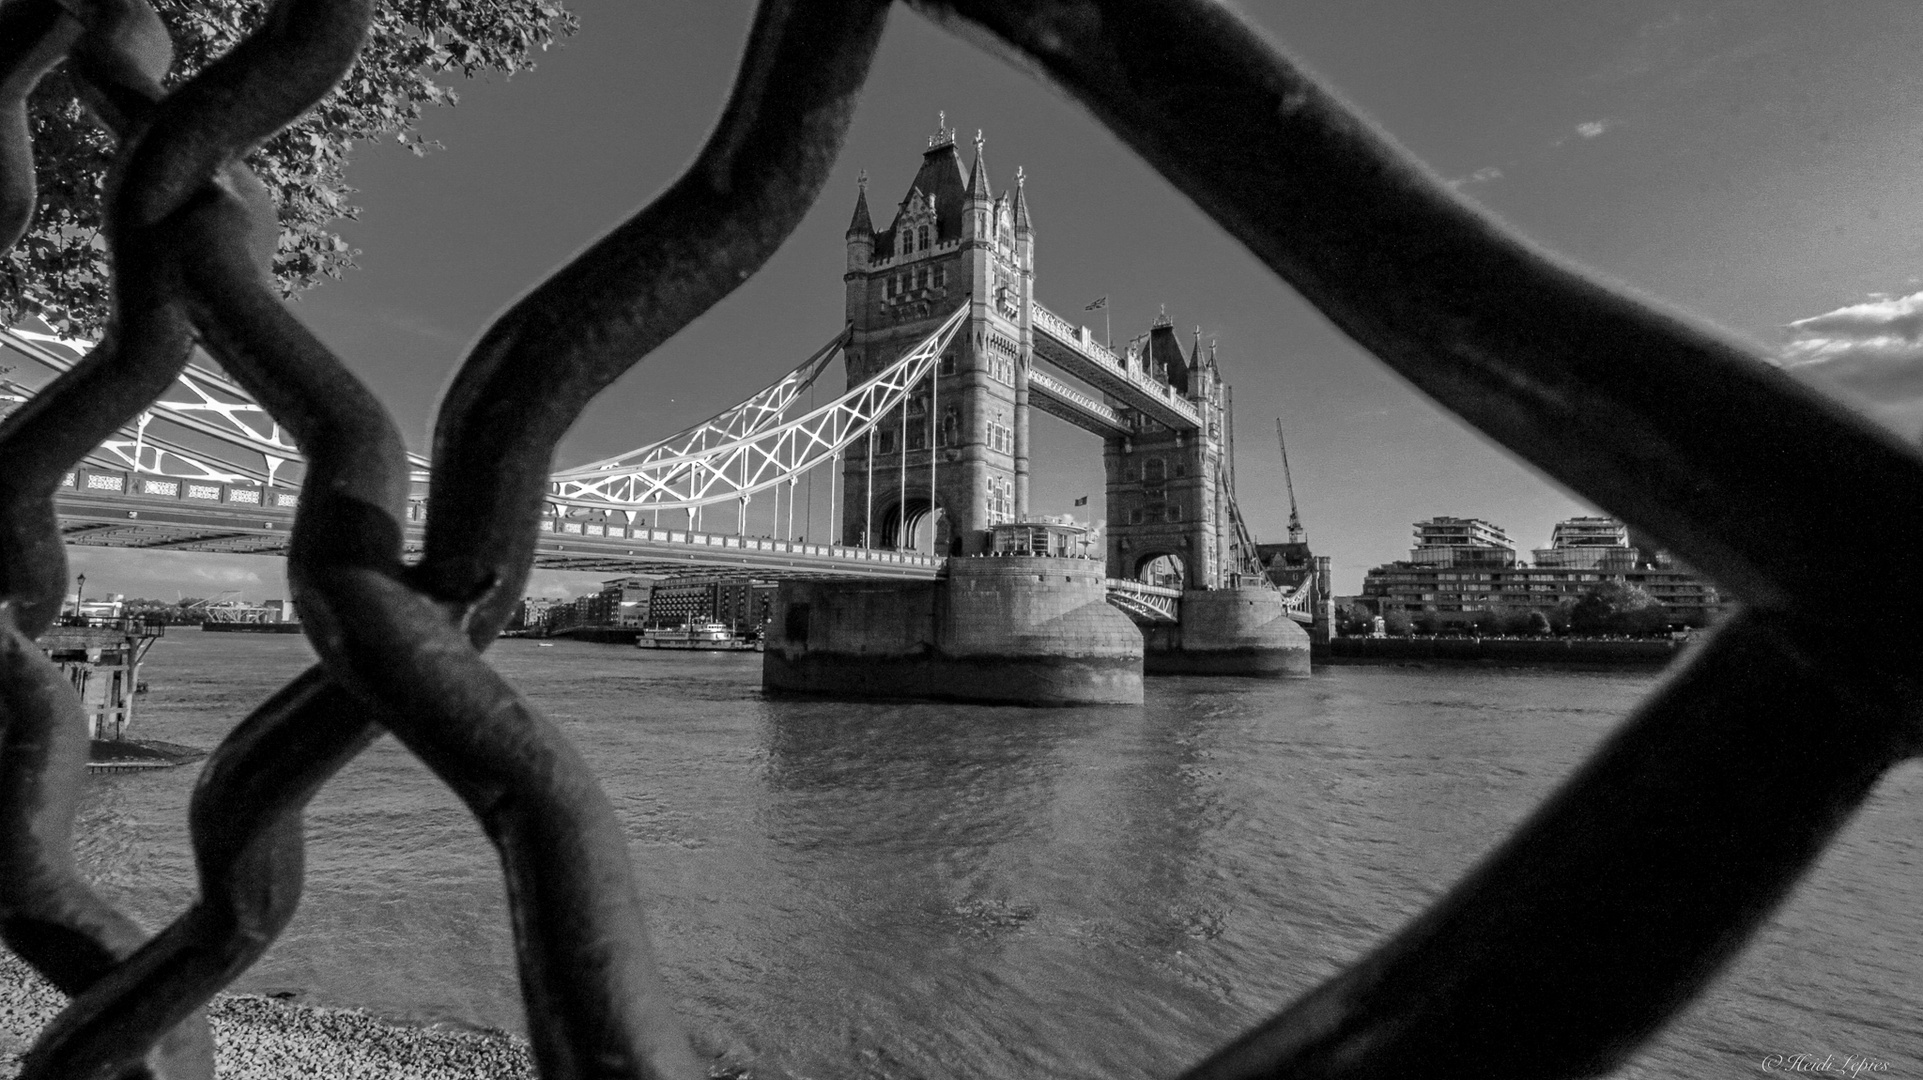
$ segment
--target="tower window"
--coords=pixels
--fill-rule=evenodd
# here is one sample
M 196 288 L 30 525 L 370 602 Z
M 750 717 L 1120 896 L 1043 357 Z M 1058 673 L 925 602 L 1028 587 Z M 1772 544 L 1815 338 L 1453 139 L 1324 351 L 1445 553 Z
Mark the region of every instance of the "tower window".
M 917 246 L 924 250 L 930 247 L 930 228 L 924 224 L 916 230 L 917 240 Z

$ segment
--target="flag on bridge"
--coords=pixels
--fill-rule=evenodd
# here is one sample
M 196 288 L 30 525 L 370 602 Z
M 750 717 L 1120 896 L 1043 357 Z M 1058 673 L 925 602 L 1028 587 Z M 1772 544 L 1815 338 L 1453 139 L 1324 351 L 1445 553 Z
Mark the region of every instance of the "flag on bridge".
M 1105 309 L 1108 304 L 1108 298 L 1105 294 L 1104 296 L 1086 305 L 1084 310 L 1092 310 Z
M 1073 505 L 1076 506 L 1083 506 L 1088 504 L 1089 498 L 1087 495 L 1075 499 Z

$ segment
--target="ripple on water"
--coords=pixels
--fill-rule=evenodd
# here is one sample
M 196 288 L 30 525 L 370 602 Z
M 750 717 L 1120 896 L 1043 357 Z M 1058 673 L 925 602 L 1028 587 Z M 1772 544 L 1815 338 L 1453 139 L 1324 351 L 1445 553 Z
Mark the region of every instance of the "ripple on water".
M 629 834 L 661 962 L 699 1042 L 723 1064 L 762 1076 L 991 1077 L 1165 1076 L 1369 950 L 1482 855 L 1591 750 L 1656 678 L 1652 674 L 1336 667 L 1305 681 L 1151 679 L 1145 706 L 1069 710 L 776 700 L 759 695 L 757 655 L 647 654 L 631 648 L 501 641 L 489 659 L 562 727 L 596 770 Z M 519 1029 L 519 1005 L 495 856 L 461 805 L 393 740 L 382 740 L 322 791 L 308 815 L 309 871 L 303 907 L 285 936 L 236 986 L 400 1017 Z M 1919 1073 L 1923 946 L 1912 912 L 1923 808 L 1914 768 L 1890 779 L 1744 957 L 1623 1076 L 1755 1076 L 1758 1054 L 1822 1049 L 1892 1061 L 1894 1076 Z M 82 867 L 151 927 L 193 896 L 183 823 L 192 769 L 93 779 L 77 840 Z M 151 656 L 141 735 L 210 747 L 254 704 L 312 661 L 302 640 L 173 632 Z

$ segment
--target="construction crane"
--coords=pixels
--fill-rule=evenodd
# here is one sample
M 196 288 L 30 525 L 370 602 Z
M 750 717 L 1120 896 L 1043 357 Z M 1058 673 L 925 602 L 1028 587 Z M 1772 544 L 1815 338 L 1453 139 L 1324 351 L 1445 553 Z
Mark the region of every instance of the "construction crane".
M 1288 542 L 1292 544 L 1303 544 L 1306 540 L 1305 530 L 1301 523 L 1292 482 L 1281 418 L 1277 417 L 1276 422 L 1276 429 L 1290 505 L 1290 511 L 1288 527 Z

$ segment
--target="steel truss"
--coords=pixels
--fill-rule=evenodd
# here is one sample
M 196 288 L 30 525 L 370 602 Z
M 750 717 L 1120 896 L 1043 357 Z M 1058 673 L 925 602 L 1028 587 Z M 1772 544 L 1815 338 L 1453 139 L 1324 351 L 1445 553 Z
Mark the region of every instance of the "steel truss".
M 85 458 L 86 463 L 164 477 L 221 482 L 251 481 L 269 486 L 298 487 L 304 459 L 298 446 L 276 420 L 247 391 L 217 371 L 190 363 L 180 371 L 170 391 Z M 0 343 L 57 375 L 65 373 L 94 348 L 94 342 L 16 328 L 0 328 Z M 192 433 L 259 459 L 259 465 L 244 464 L 185 444 L 163 433 L 174 429 Z M 0 383 L 0 400 L 25 401 L 35 395 L 35 389 L 9 380 Z M 417 482 L 426 480 L 427 459 L 410 454 Z M 159 432 L 151 429 L 154 421 L 161 421 Z
M 784 419 L 786 409 L 846 343 L 845 333 L 775 385 L 709 420 L 661 441 L 614 458 L 554 474 L 552 502 L 563 507 L 624 511 L 689 509 L 750 499 L 756 493 L 790 483 L 808 470 L 836 458 L 904 404 L 930 378 L 942 354 L 966 319 L 965 305 L 900 359 L 837 399 L 795 419 Z

